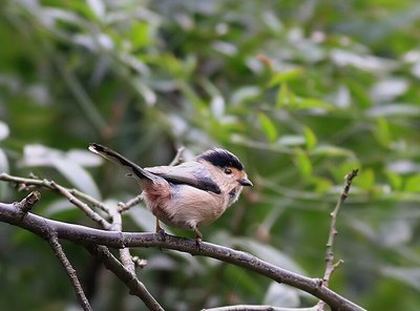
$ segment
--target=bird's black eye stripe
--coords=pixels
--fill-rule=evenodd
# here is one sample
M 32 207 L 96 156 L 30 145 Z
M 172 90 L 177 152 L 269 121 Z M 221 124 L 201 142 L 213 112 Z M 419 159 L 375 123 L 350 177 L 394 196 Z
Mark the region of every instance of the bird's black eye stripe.
M 232 169 L 228 168 L 225 168 L 224 171 L 224 173 L 230 175 L 228 174 L 232 174 Z

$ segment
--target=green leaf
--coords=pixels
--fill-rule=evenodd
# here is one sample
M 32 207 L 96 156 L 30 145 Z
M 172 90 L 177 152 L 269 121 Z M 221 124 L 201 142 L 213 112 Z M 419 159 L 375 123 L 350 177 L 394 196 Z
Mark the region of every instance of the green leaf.
M 375 184 L 375 175 L 374 171 L 370 168 L 366 169 L 365 169 L 359 173 L 356 179 L 355 178 L 354 184 L 363 189 L 369 190 L 373 188 Z
M 329 157 L 344 157 L 342 156 L 350 157 L 354 157 L 354 154 L 351 150 L 340 147 L 329 145 L 323 145 L 315 147 L 311 154 L 317 155 L 321 155 Z
M 384 146 L 387 147 L 391 144 L 392 140 L 392 137 L 388 121 L 384 118 L 378 118 L 376 121 L 376 128 L 374 132 L 374 134 L 379 143 L 380 143 Z
M 294 95 L 289 89 L 286 83 L 283 83 L 279 89 L 277 93 L 276 105 L 278 108 L 290 106 L 293 104 L 294 99 Z
M 317 143 L 317 139 L 315 134 L 312 130 L 312 129 L 306 126 L 305 126 L 303 131 L 306 142 L 306 146 L 308 150 L 313 150 L 313 149 Z
M 301 149 L 296 149 L 295 152 L 295 163 L 298 169 L 302 176 L 307 177 L 311 177 L 313 170 L 312 164 L 306 152 Z
M 386 171 L 385 174 L 387 177 L 390 183 L 392 188 L 395 190 L 400 190 L 402 187 L 403 180 L 401 176 L 394 172 L 390 171 Z
M 131 41 L 134 49 L 138 49 L 143 47 L 147 47 L 150 43 L 150 26 L 148 23 L 141 21 L 142 22 L 137 21 L 133 21 L 132 23 L 131 30 Z
M 298 109 L 318 109 L 331 110 L 335 109 L 335 106 L 322 100 L 314 98 L 305 98 L 295 96 L 292 102 L 294 107 Z
M 259 113 L 258 115 L 260 124 L 263 131 L 265 135 L 270 142 L 274 142 L 277 139 L 278 135 L 277 130 L 275 126 L 269 117 L 268 117 L 263 113 Z
M 295 68 L 293 69 L 274 73 L 268 85 L 270 87 L 276 86 L 288 81 L 296 79 L 302 76 L 303 72 L 303 68 Z
M 417 174 L 408 178 L 405 184 L 404 190 L 410 192 L 420 192 L 420 174 Z

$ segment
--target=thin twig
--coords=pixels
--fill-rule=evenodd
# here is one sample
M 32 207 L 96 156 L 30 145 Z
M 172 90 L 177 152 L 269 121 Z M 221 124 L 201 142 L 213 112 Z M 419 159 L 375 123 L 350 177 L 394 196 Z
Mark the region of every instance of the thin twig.
M 110 214 L 109 211 L 109 207 L 105 204 L 89 195 L 85 193 L 73 188 L 74 189 L 68 189 L 71 194 L 89 203 L 93 206 L 98 208 L 104 212 L 108 214 Z
M 130 294 L 137 296 L 143 301 L 150 310 L 164 310 L 151 294 L 149 293 L 147 289 L 142 282 L 140 282 L 136 276 L 122 265 L 111 253 L 105 246 L 96 245 L 90 244 L 92 245 L 87 245 L 87 249 L 94 255 L 98 257 L 104 264 L 106 268 L 113 272 L 130 290 Z
M 175 156 L 171 162 L 170 162 L 169 166 L 175 166 L 183 162 L 183 154 L 185 150 L 185 148 L 186 147 L 182 146 L 180 148 L 179 147 Z
M 322 284 L 319 279 L 306 277 L 278 267 L 248 253 L 209 243 L 201 242 L 198 249 L 195 240 L 166 235 L 164 241 L 157 233 L 120 232 L 100 230 L 78 225 L 70 224 L 52 220 L 36 215 L 32 213 L 28 213 L 22 220 L 19 218 L 20 212 L 13 204 L 4 204 L 0 203 L 0 221 L 4 222 L 24 228 L 40 236 L 45 236 L 45 226 L 57 233 L 57 237 L 61 239 L 67 239 L 79 244 L 92 244 L 101 245 L 118 248 L 129 247 L 153 247 L 177 250 L 195 255 L 210 257 L 246 268 L 279 282 L 289 285 L 307 292 L 326 302 L 333 310 L 348 311 L 361 311 L 365 309 L 339 295 Z
M 355 169 L 345 176 L 345 182 L 343 190 L 340 195 L 338 199 L 335 207 L 333 211 L 330 215 L 331 217 L 331 221 L 328 239 L 326 246 L 326 251 L 325 258 L 326 266 L 323 278 L 322 279 L 322 286 L 328 287 L 331 276 L 338 266 L 344 262 L 342 259 L 341 259 L 334 263 L 334 246 L 336 237 L 338 233 L 336 227 L 337 217 L 341 207 L 344 202 L 348 197 L 351 186 L 353 179 L 358 175 L 358 169 Z M 319 311 L 324 310 L 325 303 L 321 300 L 317 305 Z
M 64 268 L 66 272 L 69 277 L 73 287 L 76 295 L 83 310 L 88 311 L 92 311 L 92 309 L 87 298 L 86 297 L 75 270 L 72 266 L 70 262 L 65 254 L 61 245 L 58 240 L 57 236 L 51 231 L 48 240 L 56 256 Z
M 91 219 L 100 225 L 102 228 L 107 229 L 111 228 L 111 224 L 107 221 L 100 215 L 94 211 L 90 206 L 76 197 L 76 196 L 71 193 L 75 191 L 64 187 L 52 181 L 45 179 L 29 178 L 25 178 L 14 176 L 4 173 L 0 174 L 0 180 L 8 182 L 12 182 L 26 187 L 31 186 L 41 187 L 58 192 L 68 199 L 68 201 L 75 205 L 87 215 Z M 91 198 L 89 199 L 93 202 L 97 200 Z M 89 195 L 84 194 L 85 197 Z
M 132 259 L 132 257 L 128 248 L 122 248 L 119 250 L 120 256 L 120 258 L 122 263 L 130 272 L 131 273 L 135 274 L 135 264 Z M 121 213 L 117 207 L 110 209 L 111 216 L 112 222 L 112 230 L 121 232 L 122 230 L 122 220 Z
M 132 198 L 126 202 L 119 202 L 118 204 L 119 212 L 122 213 L 129 210 L 132 207 L 136 205 L 142 201 L 143 199 L 143 193 L 140 194 L 136 196 L 137 197 Z
M 202 311 L 315 311 L 314 307 L 308 308 L 287 308 L 277 307 L 266 305 L 234 305 L 232 306 L 227 306 L 212 308 L 202 309 Z

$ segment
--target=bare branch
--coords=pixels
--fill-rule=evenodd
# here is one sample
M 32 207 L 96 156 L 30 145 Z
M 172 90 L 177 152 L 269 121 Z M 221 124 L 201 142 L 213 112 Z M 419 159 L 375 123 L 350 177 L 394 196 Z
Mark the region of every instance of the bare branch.
M 82 287 L 75 271 L 70 262 L 65 254 L 61 245 L 58 240 L 56 235 L 51 231 L 48 240 L 56 256 L 64 268 L 66 272 L 69 277 L 73 287 L 76 295 L 83 310 L 88 311 L 93 311 L 85 295 Z
M 326 267 L 323 278 L 323 285 L 328 286 L 331 275 L 335 268 L 340 264 L 334 265 L 334 245 L 336 237 L 338 233 L 336 226 L 337 217 L 341 206 L 348 196 L 353 179 L 357 176 L 358 170 L 356 169 L 346 175 L 344 188 L 338 200 L 334 210 L 330 215 L 331 217 L 331 221 L 329 234 L 328 241 L 326 245 L 326 254 L 325 259 L 326 263 Z
M 28 212 L 32 209 L 32 208 L 40 199 L 41 198 L 41 194 L 37 191 L 32 191 L 34 192 L 29 193 L 26 197 L 19 202 L 13 204 L 21 211 L 22 215 L 22 217 Z
M 142 201 L 143 199 L 143 195 L 142 193 L 140 194 L 124 203 L 125 202 L 119 202 L 118 205 L 120 213 L 122 213 L 129 210 L 132 207 L 136 205 Z
M 101 216 L 90 208 L 89 205 L 77 198 L 77 197 L 71 193 L 75 191 L 64 187 L 52 181 L 44 179 L 30 178 L 25 178 L 14 176 L 9 175 L 3 172 L 0 176 L 0 180 L 8 182 L 12 182 L 26 187 L 31 186 L 41 187 L 58 192 L 68 199 L 69 201 L 80 209 L 91 219 L 100 225 L 103 229 L 109 229 L 112 225 Z M 97 201 L 94 198 L 89 198 L 93 201 Z M 88 195 L 84 194 L 85 198 Z
M 0 221 L 6 222 L 26 229 L 40 236 L 45 236 L 45 226 L 57 233 L 57 237 L 61 239 L 66 239 L 81 244 L 92 244 L 101 245 L 118 248 L 131 247 L 156 247 L 176 250 L 189 253 L 195 255 L 205 256 L 214 258 L 249 269 L 274 280 L 294 287 L 305 291 L 312 294 L 327 303 L 333 310 L 350 311 L 362 311 L 364 309 L 336 293 L 323 285 L 319 279 L 306 277 L 275 266 L 248 253 L 209 243 L 203 242 L 197 248 L 195 240 L 176 237 L 168 234 L 163 241 L 160 235 L 153 233 L 121 232 L 100 230 L 82 226 L 52 220 L 36 215 L 29 213 L 21 221 L 19 218 L 19 212 L 13 204 L 0 204 Z
M 336 237 L 338 233 L 336 227 L 337 217 L 341 207 L 344 202 L 348 197 L 351 186 L 353 179 L 358 175 L 358 169 L 351 172 L 345 176 L 345 182 L 343 190 L 340 195 L 338 199 L 335 207 L 333 211 L 330 215 L 331 217 L 331 221 L 328 239 L 326 246 L 326 253 L 325 258 L 326 266 L 323 278 L 322 279 L 322 286 L 328 287 L 330 279 L 333 273 L 339 265 L 345 262 L 341 259 L 334 263 L 334 246 Z M 317 310 L 321 311 L 324 310 L 325 302 L 321 301 L 317 305 Z
M 232 305 L 234 306 L 215 307 L 217 308 L 202 309 L 202 311 L 315 311 L 314 307 L 308 308 L 287 308 L 277 307 L 265 305 Z
M 140 282 L 136 276 L 122 265 L 111 253 L 105 246 L 94 245 L 90 244 L 92 245 L 87 245 L 87 249 L 94 255 L 98 257 L 104 263 L 105 267 L 111 271 L 124 283 L 125 283 L 130 290 L 130 294 L 137 296 L 143 301 L 150 310 L 164 310 L 160 305 L 148 291 L 142 282 Z
M 181 146 L 182 147 L 178 148 L 177 152 L 174 158 L 170 163 L 169 166 L 175 166 L 183 162 L 183 154 L 185 150 L 185 147 Z

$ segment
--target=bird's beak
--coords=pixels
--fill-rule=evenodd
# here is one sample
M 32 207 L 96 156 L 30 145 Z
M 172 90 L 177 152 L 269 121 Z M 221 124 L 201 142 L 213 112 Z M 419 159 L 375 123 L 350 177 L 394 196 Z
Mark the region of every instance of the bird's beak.
M 239 182 L 242 186 L 248 186 L 252 187 L 253 185 L 253 183 L 247 178 L 242 178 L 244 179 L 240 179 Z

